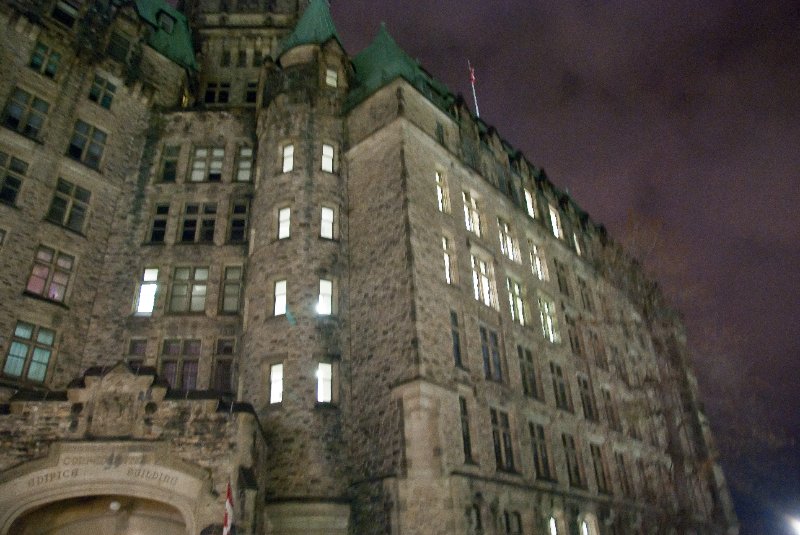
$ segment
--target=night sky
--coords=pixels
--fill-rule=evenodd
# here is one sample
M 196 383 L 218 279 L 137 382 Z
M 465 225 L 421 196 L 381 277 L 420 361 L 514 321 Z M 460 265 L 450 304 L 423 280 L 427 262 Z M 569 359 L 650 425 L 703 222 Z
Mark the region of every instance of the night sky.
M 722 462 L 736 499 L 743 534 L 787 533 L 782 515 L 790 512 L 800 516 L 800 289 L 800 216 L 800 3 L 796 0 L 729 1 L 463 0 L 414 1 L 334 0 L 332 8 L 339 33 L 351 56 L 368 44 L 383 20 L 399 44 L 435 77 L 471 101 L 467 60 L 476 68 L 480 116 L 533 163 L 544 168 L 555 185 L 567 189 L 584 209 L 641 257 L 685 316 L 702 397 L 721 450 Z

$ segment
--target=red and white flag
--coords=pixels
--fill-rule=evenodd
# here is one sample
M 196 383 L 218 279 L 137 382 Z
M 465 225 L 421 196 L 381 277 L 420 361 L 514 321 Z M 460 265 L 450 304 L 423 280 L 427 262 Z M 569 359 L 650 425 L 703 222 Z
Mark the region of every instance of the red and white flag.
M 233 499 L 231 486 L 229 481 L 227 487 L 226 495 L 224 519 L 223 524 L 223 535 L 233 535 Z

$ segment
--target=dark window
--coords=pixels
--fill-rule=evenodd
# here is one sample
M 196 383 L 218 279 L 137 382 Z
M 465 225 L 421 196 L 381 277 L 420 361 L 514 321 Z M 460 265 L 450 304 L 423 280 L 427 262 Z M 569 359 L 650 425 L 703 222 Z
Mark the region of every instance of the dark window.
M 519 512 L 511 511 L 504 511 L 504 523 L 505 535 L 523 535 L 522 527 L 521 516 Z
M 108 42 L 107 53 L 112 59 L 122 63 L 127 63 L 132 49 L 132 38 L 117 32 L 112 32 Z
M 554 265 L 556 269 L 557 281 L 559 289 L 564 295 L 568 297 L 571 295 L 569 286 L 567 270 L 566 266 L 562 263 L 556 259 L 554 259 Z
M 159 27 L 167 33 L 172 34 L 174 27 L 176 21 L 174 17 L 163 11 L 158 13 L 158 19 L 157 19 Z
M 43 297 L 50 300 L 60 302 L 64 301 L 74 264 L 74 257 L 44 246 L 39 246 L 36 253 L 32 270 L 26 286 L 26 291 Z
M 19 88 L 15 88 L 3 112 L 2 119 L 3 125 L 27 137 L 34 139 L 38 138 L 44 124 L 46 116 L 49 110 L 49 104 L 45 101 Z
M 67 155 L 76 160 L 81 161 L 91 168 L 99 168 L 107 138 L 107 134 L 96 127 L 82 121 L 78 120 L 75 125 L 74 131 L 67 150 Z
M 621 431 L 621 423 L 617 409 L 609 389 L 603 388 L 602 391 L 603 401 L 605 406 L 606 416 L 610 429 L 617 431 Z
M 542 394 L 537 377 L 536 370 L 531 350 L 518 345 L 518 353 L 523 390 L 524 395 L 529 397 L 541 399 Z
M 223 104 L 228 103 L 230 92 L 230 82 L 207 82 L 204 97 L 204 102 L 207 104 Z
M 626 497 L 632 497 L 633 493 L 632 490 L 633 488 L 627 468 L 625 464 L 624 455 L 620 452 L 615 452 L 614 454 L 616 466 L 619 477 L 622 494 Z
M 180 150 L 180 145 L 166 145 L 163 150 L 160 177 L 160 182 L 176 182 L 178 161 Z
M 217 340 L 215 356 L 213 378 L 212 388 L 216 391 L 225 394 L 230 394 L 234 392 L 232 371 L 233 365 L 233 357 L 235 349 L 235 339 L 231 338 L 221 338 Z
M 47 214 L 46 219 L 51 222 L 60 225 L 77 232 L 82 232 L 88 214 L 91 195 L 89 191 L 66 180 L 59 178 L 54 196 Z
M 143 366 L 146 355 L 147 343 L 147 339 L 131 339 L 129 342 L 129 348 L 126 360 L 129 366 L 132 370 L 137 371 Z
M 514 461 L 509 418 L 508 413 L 490 408 L 490 413 L 492 428 L 492 433 L 497 470 L 514 471 Z
M 502 382 L 502 374 L 501 361 L 498 336 L 496 332 L 489 330 L 484 327 L 480 327 L 481 344 L 482 350 L 484 375 L 486 379 Z
M 50 78 L 54 78 L 57 72 L 61 57 L 60 53 L 53 51 L 50 47 L 38 41 L 32 54 L 29 66 L 36 71 Z
M 216 203 L 188 203 L 185 205 L 180 238 L 180 242 L 185 243 L 213 243 L 217 209 Z
M 10 377 L 22 379 L 40 383 L 44 382 L 54 349 L 55 332 L 49 329 L 28 323 L 19 321 L 15 327 L 3 368 L 3 375 Z
M 257 100 L 257 96 L 258 82 L 247 82 L 246 90 L 245 95 L 245 102 L 254 104 Z
M 599 492 L 607 494 L 611 492 L 610 482 L 600 446 L 595 444 L 591 444 L 590 448 L 595 476 Z
M 193 339 L 185 340 L 172 340 L 164 340 L 160 370 L 161 375 L 168 383 L 170 388 L 185 392 L 197 389 L 197 375 L 200 353 L 201 341 Z
M 21 187 L 22 177 L 27 173 L 28 163 L 0 151 L 0 202 L 4 202 L 8 204 L 15 204 L 17 198 Z
M 569 315 L 565 315 L 565 319 L 567 327 L 568 336 L 572 352 L 577 356 L 584 356 L 581 332 L 574 318 Z
M 247 241 L 248 217 L 249 208 L 247 200 L 236 200 L 232 202 L 231 209 L 229 227 L 229 243 L 243 243 Z
M 229 50 L 224 50 L 221 52 L 220 61 L 220 66 L 223 67 L 229 67 L 231 62 L 231 54 Z
M 116 89 L 116 85 L 105 78 L 98 75 L 95 75 L 89 94 L 89 99 L 92 101 L 97 103 L 104 108 L 109 109 L 113 100 Z
M 150 243 L 164 243 L 166 231 L 169 212 L 169 204 L 158 204 L 156 206 L 150 234 Z
M 462 441 L 465 463 L 473 463 L 471 444 L 471 438 L 469 426 L 469 419 L 467 403 L 466 399 L 459 395 L 460 419 L 461 425 Z
M 589 338 L 592 352 L 596 366 L 604 370 L 608 370 L 608 357 L 604 346 L 598 334 L 593 331 L 589 331 Z
M 579 375 L 577 379 L 578 380 L 579 390 L 583 412 L 586 419 L 594 421 L 598 421 L 598 414 L 595 400 L 591 385 L 587 377 Z
M 84 0 L 57 0 L 51 13 L 52 18 L 71 29 L 78 18 Z
M 237 67 L 242 68 L 247 66 L 247 55 L 245 50 L 239 50 L 237 56 Z
M 564 410 L 572 412 L 573 408 L 571 399 L 569 386 L 560 366 L 552 362 L 550 362 L 550 368 L 552 381 L 557 407 Z
M 571 435 L 566 434 L 562 434 L 562 441 L 564 446 L 570 485 L 576 487 L 585 487 L 583 472 L 578 451 L 577 451 L 574 439 Z
M 260 50 L 254 50 L 253 58 L 253 62 L 252 63 L 253 67 L 261 67 L 263 63 L 263 52 Z
M 535 471 L 537 479 L 554 480 L 550 467 L 550 462 L 547 441 L 544 429 L 542 425 L 533 423 L 529 423 L 529 431 L 531 440 Z
M 582 303 L 585 309 L 590 312 L 594 312 L 594 306 L 590 291 L 588 287 L 587 282 L 585 279 L 578 277 L 578 282 Z
M 455 311 L 451 311 L 450 314 L 451 334 L 452 342 L 452 351 L 455 365 L 459 367 L 463 367 L 459 329 L 458 316 Z

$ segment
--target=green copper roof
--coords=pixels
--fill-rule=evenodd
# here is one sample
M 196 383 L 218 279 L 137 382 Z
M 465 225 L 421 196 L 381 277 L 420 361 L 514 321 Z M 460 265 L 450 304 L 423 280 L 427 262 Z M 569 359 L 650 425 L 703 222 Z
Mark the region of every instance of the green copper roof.
M 197 70 L 193 49 L 190 29 L 185 15 L 170 5 L 164 0 L 136 0 L 135 4 L 138 15 L 152 26 L 151 31 L 147 38 L 147 44 L 166 57 L 188 69 Z M 170 19 L 173 21 L 170 28 Z
M 444 85 L 434 79 L 393 40 L 382 23 L 380 30 L 372 43 L 353 59 L 356 83 L 348 99 L 348 105 L 353 106 L 398 77 L 402 77 L 438 106 L 445 109 L 455 100 L 452 95 Z
M 331 39 L 335 39 L 341 44 L 326 0 L 311 0 L 308 6 L 292 32 L 281 44 L 279 56 L 288 50 L 297 46 L 307 44 L 317 44 L 321 45 Z

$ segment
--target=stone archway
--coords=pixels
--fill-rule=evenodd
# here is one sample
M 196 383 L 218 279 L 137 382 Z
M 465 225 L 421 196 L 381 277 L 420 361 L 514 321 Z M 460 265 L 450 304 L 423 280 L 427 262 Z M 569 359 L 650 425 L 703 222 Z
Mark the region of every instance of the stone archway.
M 183 517 L 177 509 L 161 502 L 137 497 L 116 495 L 76 497 L 49 503 L 26 512 L 15 520 L 8 532 L 17 535 L 83 535 L 90 533 L 113 535 L 136 535 L 148 533 L 156 533 L 160 535 L 182 535 L 186 533 L 186 527 Z

